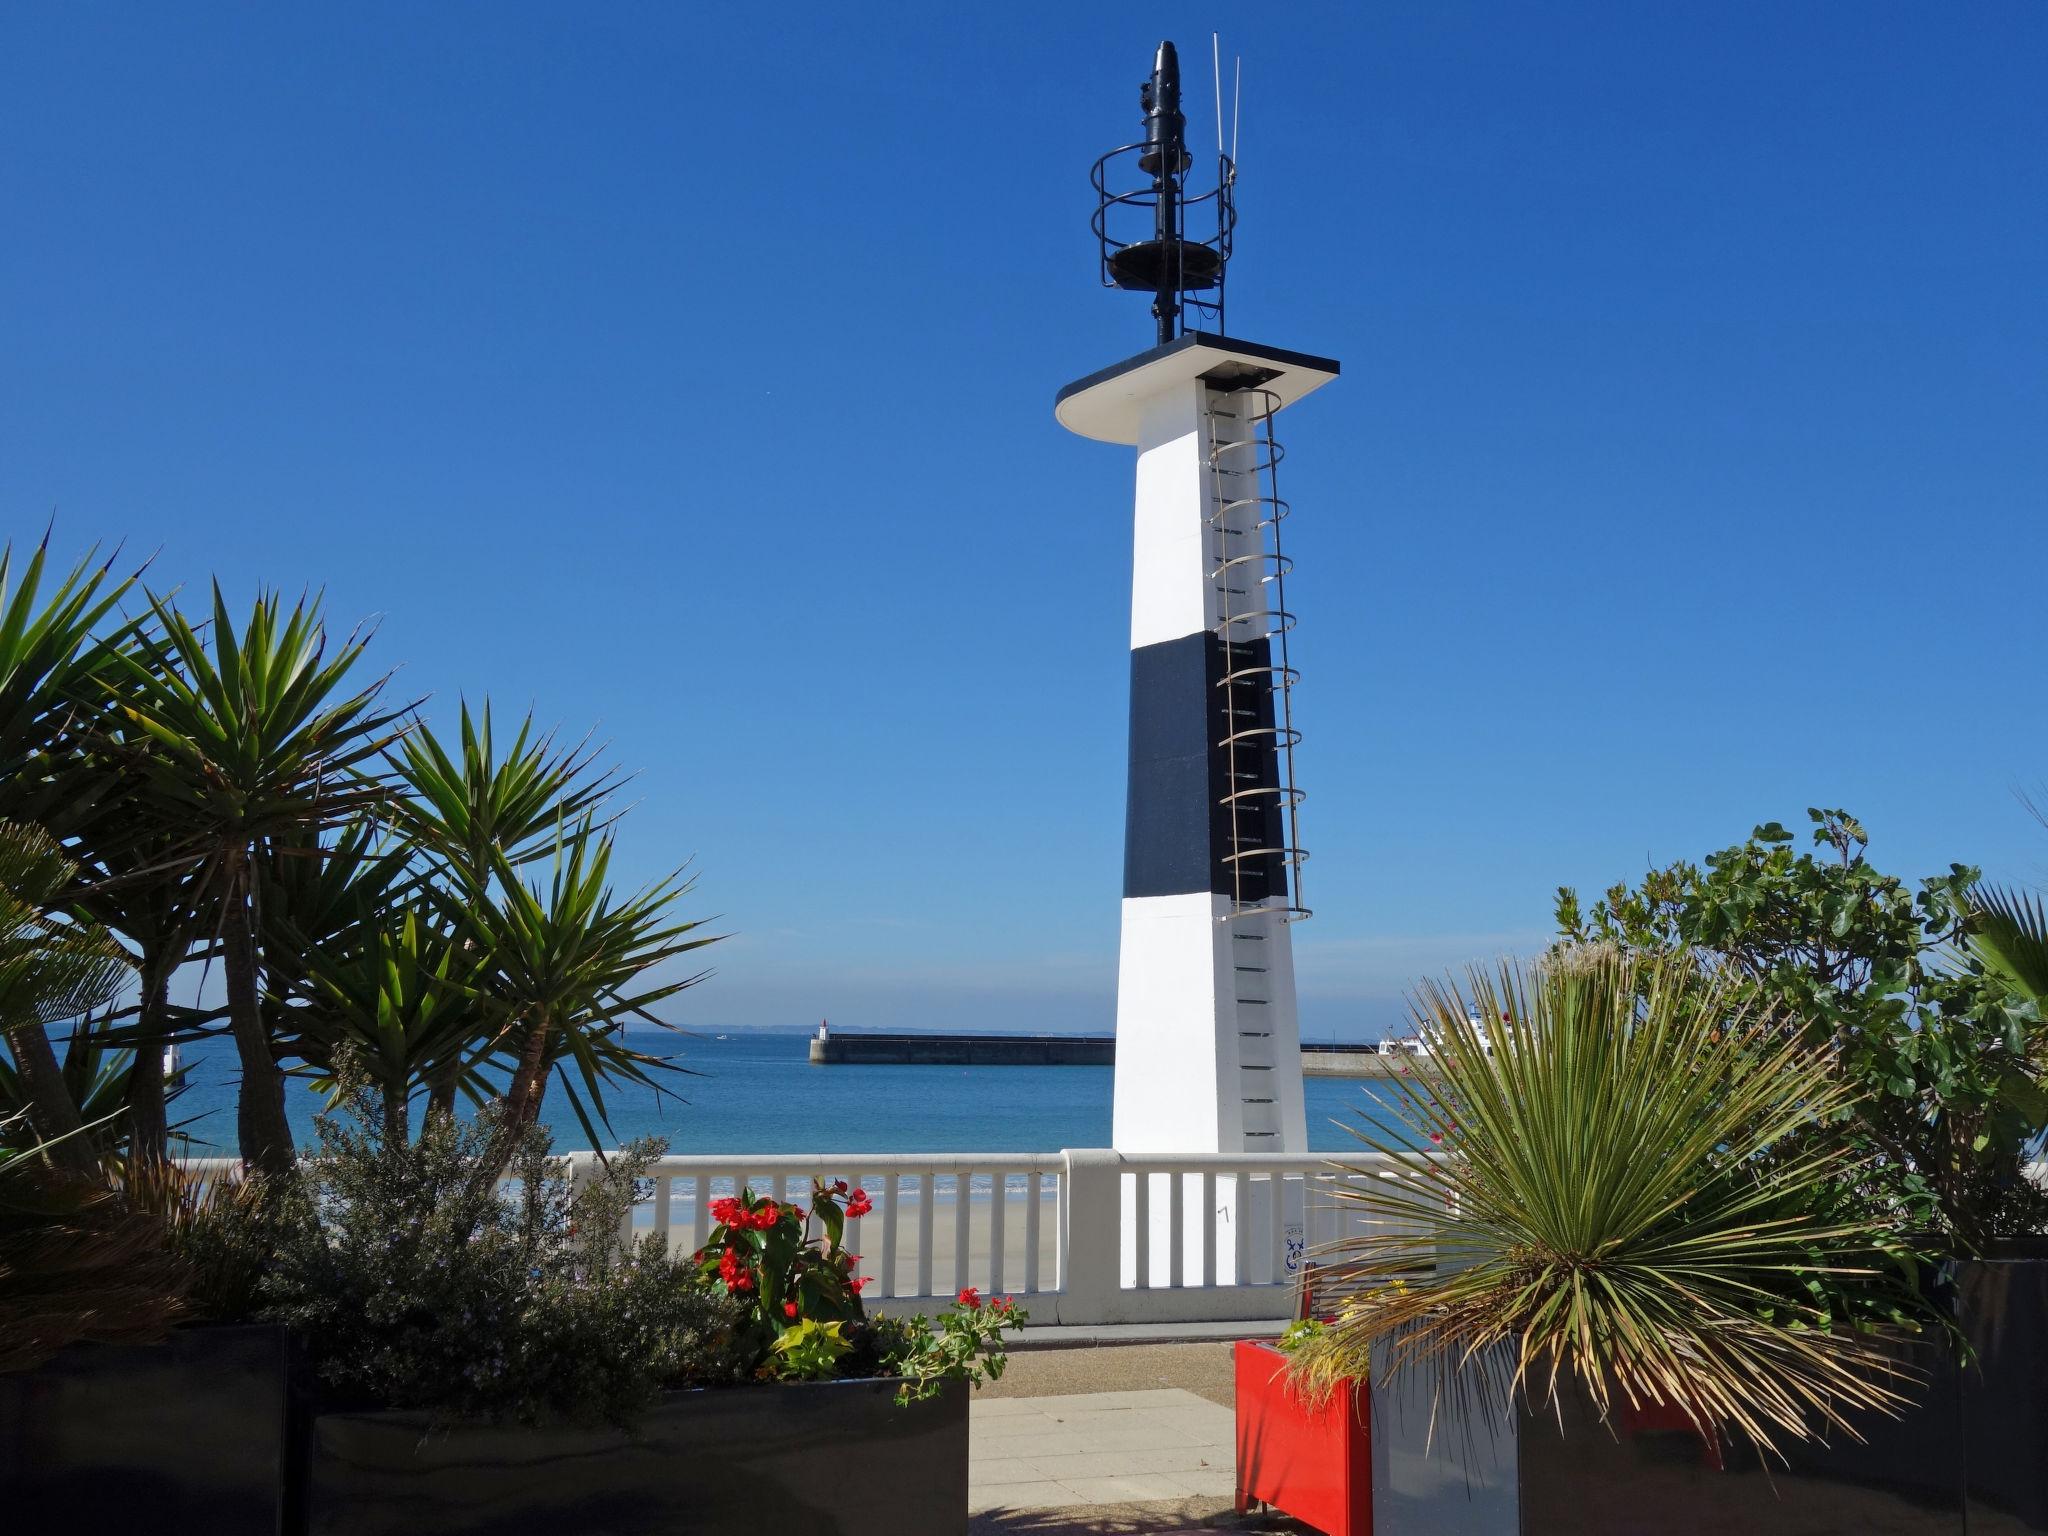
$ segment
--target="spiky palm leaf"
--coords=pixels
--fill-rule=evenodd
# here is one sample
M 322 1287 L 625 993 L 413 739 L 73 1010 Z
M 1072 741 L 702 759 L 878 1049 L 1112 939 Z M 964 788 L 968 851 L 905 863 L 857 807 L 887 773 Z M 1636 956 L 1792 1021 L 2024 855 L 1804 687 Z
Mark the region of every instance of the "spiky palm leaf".
M 477 719 L 465 701 L 460 708 L 458 749 L 453 755 L 424 724 L 409 732 L 392 757 L 409 796 L 395 804 L 393 815 L 398 827 L 431 857 L 462 867 L 473 879 L 488 879 L 500 857 L 515 867 L 550 854 L 559 828 L 575 825 L 590 815 L 621 782 L 615 770 L 595 771 L 595 752 L 584 745 L 557 751 L 552 733 L 536 734 L 530 712 L 501 757 L 497 751 L 489 702 Z
M 2048 908 L 2039 894 L 1980 885 L 1971 892 L 1971 929 L 1966 943 L 1985 967 L 2048 1015 Z
M 115 578 L 111 559 L 95 565 L 95 551 L 77 564 L 45 598 L 42 591 L 49 543 L 45 537 L 16 578 L 12 544 L 0 548 L 0 818 L 24 822 L 63 822 L 80 811 L 80 787 L 68 780 L 77 746 L 104 694 L 101 681 L 116 665 L 111 643 L 101 634 L 135 577 Z
M 63 1078 L 48 1032 L 50 1025 L 82 1017 L 113 1002 L 125 985 L 129 973 L 126 954 L 105 932 L 89 922 L 58 920 L 50 911 L 71 881 L 75 868 L 52 837 L 39 828 L 0 822 L 0 1030 L 12 1054 L 20 1097 L 39 1136 L 52 1144 L 51 1157 L 77 1176 L 90 1178 L 98 1167 L 90 1145 L 77 1139 L 85 1127 L 81 1111 Z
M 537 1115 L 549 1072 L 580 1077 L 583 1093 L 564 1082 L 584 1129 L 595 1138 L 606 1083 L 623 1079 L 658 1088 L 655 1072 L 680 1070 L 673 1063 L 625 1044 L 624 1027 L 633 1020 L 673 1028 L 650 1010 L 703 979 L 706 972 L 655 980 L 653 971 L 718 939 L 699 935 L 702 920 L 671 921 L 674 905 L 694 884 L 679 871 L 620 900 L 608 884 L 612 841 L 587 821 L 558 835 L 553 870 L 546 883 L 529 883 L 501 853 L 488 881 L 462 875 L 442 899 L 489 959 L 478 981 L 503 1022 L 497 1042 L 512 1064 L 500 1150 L 507 1150 Z
M 489 957 L 446 921 L 438 905 L 422 898 L 398 907 L 365 908 L 343 944 L 306 949 L 295 1012 L 301 1056 L 321 1072 L 320 1086 L 334 1096 L 340 1091 L 336 1075 L 344 1059 L 383 1096 L 386 1137 L 401 1143 L 407 1138 L 407 1108 L 415 1089 L 427 1089 L 445 1106 L 459 1089 L 480 1100 L 484 1091 L 479 1068 L 495 1029 L 489 1003 L 475 982 Z
M 61 1077 L 87 1128 L 87 1138 L 102 1162 L 118 1158 L 128 1150 L 128 1121 L 133 1095 L 133 1078 L 138 1071 L 154 1072 L 161 1078 L 160 1056 L 155 1051 L 139 1052 L 118 1043 L 128 1032 L 108 1013 L 79 1020 L 66 1043 L 61 1063 Z M 11 1061 L 0 1060 L 0 1145 L 8 1141 L 7 1117 L 19 1112 L 23 1116 L 12 1133 L 19 1148 L 34 1140 L 26 1121 L 26 1085 Z M 162 1097 L 166 1104 L 173 1103 L 187 1090 L 181 1073 L 179 1082 L 166 1082 Z M 172 1135 L 182 1134 L 179 1127 L 166 1127 Z
M 1514 1361 L 1513 1387 L 1544 1403 L 1575 1377 L 1604 1415 L 1613 1400 L 1679 1407 L 1706 1433 L 1732 1429 L 1763 1446 L 1896 1403 L 1884 1355 L 1863 1325 L 1888 1311 L 1887 1237 L 1862 1221 L 1832 1213 L 1854 1165 L 1828 1127 L 1853 1101 L 1824 1058 L 1737 1007 L 1691 965 L 1599 951 L 1471 978 L 1469 999 L 1451 985 L 1422 988 L 1415 1014 L 1432 1054 L 1431 1072 L 1394 1080 L 1406 1130 L 1361 1138 L 1396 1162 L 1399 1178 L 1361 1177 L 1343 1195 L 1384 1226 L 1338 1246 L 1330 1274 L 1350 1298 L 1337 1325 L 1303 1355 L 1312 1381 L 1363 1373 L 1372 1340 L 1387 1340 L 1394 1369 L 1460 1370 L 1506 1346 Z
M 142 658 L 126 658 L 122 695 L 123 717 L 148 747 L 133 759 L 168 815 L 187 828 L 195 883 L 212 913 L 222 948 L 229 1014 L 243 1076 L 237 1126 L 243 1157 L 280 1173 L 291 1163 L 291 1135 L 284 1108 L 283 1077 L 261 1017 L 259 934 L 266 856 L 275 845 L 317 845 L 322 833 L 363 817 L 385 798 L 377 763 L 398 736 L 405 711 L 380 709 L 381 677 L 361 686 L 352 678 L 368 639 L 353 635 L 330 656 L 317 600 L 302 600 L 286 613 L 275 593 L 259 596 L 245 625 L 237 629 L 216 583 L 205 633 L 159 598 L 150 605 L 161 634 L 149 640 Z

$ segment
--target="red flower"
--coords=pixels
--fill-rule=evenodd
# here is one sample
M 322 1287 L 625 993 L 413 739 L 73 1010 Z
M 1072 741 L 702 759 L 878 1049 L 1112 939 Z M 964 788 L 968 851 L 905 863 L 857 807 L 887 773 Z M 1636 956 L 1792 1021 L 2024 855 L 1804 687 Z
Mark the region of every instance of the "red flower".
M 873 1283 L 873 1277 L 863 1276 L 850 1280 L 850 1289 L 857 1294 Z
M 855 1188 L 852 1192 L 846 1207 L 845 1213 L 848 1218 L 859 1218 L 869 1213 L 873 1208 L 871 1201 L 863 1189 Z
M 751 1289 L 754 1282 L 750 1271 L 743 1266 L 736 1251 L 728 1247 L 722 1253 L 719 1266 L 720 1277 L 725 1283 L 729 1292 L 737 1292 Z
M 792 1300 L 784 1303 L 783 1309 L 785 1316 L 793 1320 L 799 1316 L 799 1308 L 796 1301 Z
M 1441 1144 L 1444 1138 L 1441 1132 L 1435 1131 L 1429 1132 L 1429 1140 L 1435 1144 Z
M 773 1200 L 765 1200 L 755 1209 L 743 1224 L 757 1230 L 767 1231 L 776 1226 L 781 1216 L 781 1209 Z
M 842 1179 L 836 1179 L 832 1185 L 832 1189 L 835 1194 L 843 1195 L 848 1192 L 848 1185 L 846 1180 Z
M 1006 1296 L 995 1304 L 998 1310 L 1004 1313 L 1013 1313 L 1016 1309 L 1016 1303 L 1014 1297 Z
M 744 1225 L 745 1210 L 739 1199 L 727 1197 L 712 1201 L 709 1208 L 713 1220 L 721 1224 L 734 1225 Z
M 956 1299 L 957 1304 L 963 1306 L 977 1308 L 981 1305 L 981 1298 L 978 1289 L 970 1286 L 961 1290 Z

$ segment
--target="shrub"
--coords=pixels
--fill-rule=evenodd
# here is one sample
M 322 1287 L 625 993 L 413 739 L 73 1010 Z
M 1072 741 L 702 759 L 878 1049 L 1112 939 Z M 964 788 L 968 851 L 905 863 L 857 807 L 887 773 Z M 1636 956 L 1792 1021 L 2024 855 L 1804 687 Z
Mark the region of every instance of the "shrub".
M 1466 1366 L 1507 1350 L 1516 1388 L 1540 1405 L 1554 1403 L 1561 1381 L 1575 1377 L 1604 1415 L 1614 1403 L 1670 1405 L 1710 1436 L 1729 1428 L 1762 1446 L 1847 1426 L 1851 1412 L 1897 1406 L 1883 1337 L 1908 1321 L 1910 1265 L 1884 1227 L 1842 1204 L 1840 1192 L 1857 1161 L 1841 1130 L 1858 1099 L 1823 1052 L 1785 1033 L 1771 1014 L 1736 1000 L 1728 983 L 1702 985 L 1682 958 L 1645 959 L 1597 945 L 1492 977 L 1475 971 L 1469 991 L 1425 986 L 1415 1005 L 1435 1070 L 1393 1080 L 1401 1128 L 1356 1133 L 1395 1165 L 1364 1170 L 1336 1192 L 1376 1223 L 1363 1235 L 1343 1240 L 1327 1273 L 1342 1301 L 1333 1325 L 1295 1350 L 1297 1368 L 1313 1388 L 1366 1375 L 1372 1343 L 1385 1340 L 1388 1373 L 1419 1367 L 1444 1371 L 1447 1387 Z
M 626 1248 L 616 1241 L 636 1177 L 661 1148 L 643 1142 L 612 1158 L 593 1181 L 573 1189 L 543 1130 L 530 1126 L 515 1137 L 509 1190 L 500 1191 L 487 1170 L 501 1118 L 489 1108 L 466 1122 L 444 1112 L 430 1113 L 416 1141 L 387 1137 L 373 1096 L 355 1085 L 343 1090 L 344 1111 L 318 1121 L 321 1154 L 250 1202 L 224 1205 L 196 1226 L 198 1254 L 218 1261 L 261 1257 L 248 1315 L 299 1329 L 325 1396 L 337 1405 L 423 1410 L 445 1419 L 625 1421 L 668 1385 L 734 1379 L 740 1308 L 694 1282 L 688 1266 L 666 1257 L 657 1238 Z M 208 1288 L 216 1298 L 234 1295 L 234 1285 L 218 1277 Z
M 1836 1112 L 1859 1158 L 1845 1191 L 1903 1229 L 1942 1234 L 1941 1247 L 1975 1248 L 1994 1237 L 2048 1230 L 2048 1194 L 2026 1177 L 2025 1164 L 2048 1117 L 2048 1089 L 2037 1061 L 2048 1041 L 2038 1009 L 1983 963 L 1957 960 L 1973 930 L 1972 895 L 1978 872 L 1961 864 L 1912 888 L 1868 863 L 1866 830 L 1844 810 L 1811 809 L 1813 849 L 1797 852 L 1793 833 L 1775 822 L 1755 828 L 1748 841 L 1708 856 L 1701 867 L 1684 861 L 1647 873 L 1636 887 L 1618 883 L 1588 910 L 1569 888 L 1558 892 L 1557 919 L 1565 943 L 1610 942 L 1647 957 L 1680 957 L 1818 1054 L 1855 1101 Z

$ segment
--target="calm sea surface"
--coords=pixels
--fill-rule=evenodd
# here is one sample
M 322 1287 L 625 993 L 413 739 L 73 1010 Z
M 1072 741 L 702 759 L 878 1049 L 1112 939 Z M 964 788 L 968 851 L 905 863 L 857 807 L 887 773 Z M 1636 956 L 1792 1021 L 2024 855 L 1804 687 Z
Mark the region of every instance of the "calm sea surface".
M 727 1039 L 651 1035 L 645 1048 L 671 1052 L 698 1076 L 675 1076 L 669 1097 L 626 1086 L 608 1095 L 613 1144 L 644 1135 L 663 1137 L 673 1153 L 1028 1152 L 1106 1146 L 1110 1143 L 1112 1068 L 1101 1067 L 810 1066 L 803 1034 L 735 1031 Z M 186 1050 L 190 1089 L 173 1103 L 171 1119 L 185 1122 L 195 1156 L 232 1152 L 237 1064 L 229 1041 L 214 1038 Z M 1334 1122 L 1386 1117 L 1377 1083 L 1310 1077 L 1306 1090 L 1310 1149 L 1342 1152 L 1360 1146 Z M 557 1085 L 550 1088 L 542 1116 L 554 1128 L 558 1152 L 589 1144 Z M 310 1090 L 294 1087 L 290 1109 L 301 1147 L 312 1145 L 312 1117 L 319 1103 Z

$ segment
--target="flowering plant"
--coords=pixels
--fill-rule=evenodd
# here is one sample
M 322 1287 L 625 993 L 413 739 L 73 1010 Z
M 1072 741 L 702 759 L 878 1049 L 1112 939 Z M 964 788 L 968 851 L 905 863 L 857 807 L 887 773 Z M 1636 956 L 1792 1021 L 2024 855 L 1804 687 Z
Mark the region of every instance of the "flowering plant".
M 945 1379 L 962 1379 L 974 1382 L 999 1379 L 1008 1363 L 1001 1333 L 1024 1322 L 1027 1316 L 1010 1297 L 984 1299 L 975 1288 L 962 1289 L 955 1302 L 935 1321 L 922 1315 L 902 1320 L 886 1359 L 892 1372 L 907 1379 L 896 1395 L 900 1405 L 933 1397 Z
M 840 1182 L 814 1181 L 810 1208 L 755 1195 L 750 1189 L 710 1203 L 715 1226 L 693 1258 L 699 1280 L 730 1295 L 746 1308 L 742 1331 L 765 1369 L 773 1375 L 828 1376 L 838 1353 L 825 1340 L 839 1341 L 844 1325 L 864 1317 L 859 1293 L 870 1281 L 855 1274 L 860 1256 L 843 1248 L 844 1223 L 873 1209 L 866 1193 Z

